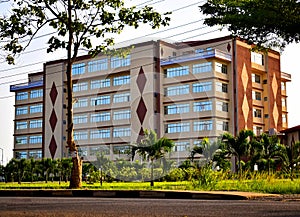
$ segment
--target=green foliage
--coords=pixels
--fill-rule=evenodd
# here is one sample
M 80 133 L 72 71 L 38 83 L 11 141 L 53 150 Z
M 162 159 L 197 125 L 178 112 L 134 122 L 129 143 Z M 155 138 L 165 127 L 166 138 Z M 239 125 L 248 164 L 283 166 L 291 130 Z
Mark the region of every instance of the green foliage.
M 231 31 L 233 35 L 238 36 L 249 41 L 249 43 L 254 43 L 260 46 L 263 45 L 269 47 L 275 46 L 282 48 L 287 44 L 293 42 L 300 42 L 300 32 L 299 28 L 300 22 L 300 3 L 296 0 L 291 0 L 287 1 L 283 0 L 242 0 L 238 1 L 234 0 L 208 0 L 207 3 L 203 4 L 200 8 L 203 14 L 208 16 L 206 17 L 204 23 L 209 26 L 221 25 Z

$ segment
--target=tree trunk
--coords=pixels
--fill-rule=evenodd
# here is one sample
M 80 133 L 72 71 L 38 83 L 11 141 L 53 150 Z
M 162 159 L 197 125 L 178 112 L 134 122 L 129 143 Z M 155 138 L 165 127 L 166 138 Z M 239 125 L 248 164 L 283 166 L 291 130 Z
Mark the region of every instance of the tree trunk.
M 154 168 L 153 161 L 151 161 L 151 175 L 150 180 L 151 178 L 150 182 L 150 186 L 153 187 L 154 185 L 154 176 L 153 171 L 154 173 Z
M 72 159 L 73 164 L 71 177 L 70 181 L 70 185 L 69 188 L 81 188 L 82 186 L 82 162 L 77 153 L 77 156 L 73 158 Z

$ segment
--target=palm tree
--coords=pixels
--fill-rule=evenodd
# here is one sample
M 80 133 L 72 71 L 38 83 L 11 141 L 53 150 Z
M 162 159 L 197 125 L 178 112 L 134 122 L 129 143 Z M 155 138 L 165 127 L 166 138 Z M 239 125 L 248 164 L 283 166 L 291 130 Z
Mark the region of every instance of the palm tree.
M 198 145 L 194 146 L 190 154 L 191 159 L 192 163 L 196 154 L 203 155 L 205 159 L 206 162 L 205 163 L 207 164 L 211 162 L 212 162 L 213 156 L 216 150 L 218 149 L 217 144 L 218 143 L 210 143 L 209 139 L 207 138 L 203 138 L 200 144 L 201 145 Z
M 238 135 L 234 137 L 234 136 L 229 133 L 225 133 L 222 135 L 223 149 L 225 155 L 229 156 L 227 157 L 234 156 L 238 159 L 238 169 L 240 175 L 242 171 L 241 164 L 241 157 L 243 156 L 247 156 L 248 153 L 250 149 L 250 146 L 249 137 L 253 137 L 254 135 L 253 131 L 249 130 L 241 130 Z
M 154 186 L 153 170 L 154 168 L 154 161 L 160 159 L 164 159 L 166 154 L 170 152 L 174 146 L 174 142 L 173 141 L 169 139 L 164 137 L 159 139 L 157 139 L 157 135 L 154 130 L 149 130 L 145 129 L 144 132 L 144 139 L 142 139 L 140 143 L 139 143 L 135 146 L 132 147 L 132 160 L 136 154 L 138 154 L 144 159 L 148 159 L 151 163 L 151 181 L 150 186 Z
M 296 143 L 286 147 L 287 156 L 286 160 L 287 160 L 286 164 L 287 163 L 288 168 L 290 171 L 291 176 L 290 177 L 292 181 L 294 177 L 294 167 L 297 166 L 298 168 L 300 161 L 300 142 L 298 142 Z

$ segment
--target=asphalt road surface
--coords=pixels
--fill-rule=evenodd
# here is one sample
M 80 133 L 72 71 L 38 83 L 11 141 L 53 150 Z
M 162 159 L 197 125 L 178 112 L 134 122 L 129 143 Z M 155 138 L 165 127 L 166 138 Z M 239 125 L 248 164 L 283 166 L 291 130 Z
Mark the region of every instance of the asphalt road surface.
M 200 216 L 204 216 L 213 217 L 217 216 L 236 217 L 242 216 L 243 217 L 253 216 L 258 217 L 268 216 L 277 217 L 300 217 L 300 202 L 296 201 L 240 201 L 218 200 L 198 200 L 156 199 L 130 199 L 108 198 L 73 198 L 75 197 L 65 198 L 60 197 L 58 198 L 50 197 L 44 198 L 38 197 L 34 198 L 30 197 L 0 197 L 0 217 L 35 217 L 39 216 L 80 217 L 101 216 L 112 217 L 132 217 L 139 216 L 143 217 L 154 216 L 179 216 L 183 217 Z

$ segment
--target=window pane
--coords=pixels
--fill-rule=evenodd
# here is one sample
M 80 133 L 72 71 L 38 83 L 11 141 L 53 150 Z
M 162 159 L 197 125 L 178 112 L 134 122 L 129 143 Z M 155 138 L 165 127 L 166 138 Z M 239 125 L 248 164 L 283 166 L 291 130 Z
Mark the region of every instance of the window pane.
M 211 62 L 207 62 L 205 63 L 197 64 L 193 65 L 193 74 L 203 73 L 207 72 L 211 72 L 212 70 L 212 64 Z
M 88 72 L 94 72 L 98 71 L 107 70 L 108 68 L 108 59 L 106 58 L 104 59 L 103 59 L 91 61 L 88 64 Z
M 175 77 L 179 76 L 188 75 L 189 73 L 189 67 L 187 66 L 181 66 L 183 67 L 170 68 L 166 70 L 166 77 Z

